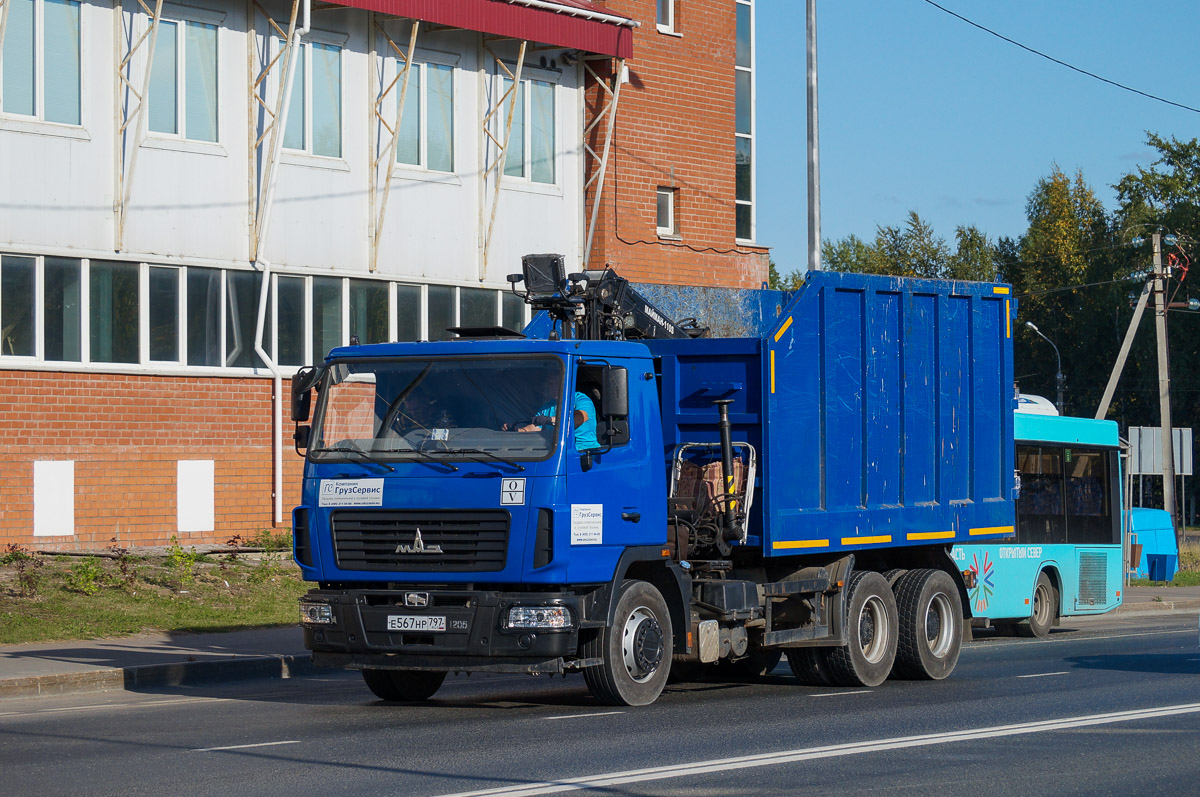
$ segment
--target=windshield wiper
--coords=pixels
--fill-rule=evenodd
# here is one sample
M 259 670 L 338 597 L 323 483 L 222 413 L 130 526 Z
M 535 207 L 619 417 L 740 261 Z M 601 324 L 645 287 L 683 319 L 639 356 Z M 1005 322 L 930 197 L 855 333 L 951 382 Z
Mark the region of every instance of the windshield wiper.
M 466 455 L 478 455 L 504 464 L 514 468 L 519 472 L 525 470 L 525 467 L 514 461 L 499 456 L 491 452 L 476 448 L 458 448 L 456 449 L 444 449 L 439 451 L 439 453 Z M 483 461 L 477 459 L 475 461 Z
M 384 468 L 390 472 L 394 472 L 395 468 L 387 464 L 377 460 L 364 450 L 359 448 L 347 445 L 335 445 L 337 446 L 313 449 L 312 453 L 317 453 L 336 452 L 356 455 L 359 461 L 366 464 L 371 464 Z
M 405 448 L 375 449 L 380 453 L 407 454 L 411 453 L 424 460 L 451 468 L 452 471 L 457 471 L 458 467 L 450 463 L 440 460 L 426 452 L 420 450 L 414 447 L 410 448 Z

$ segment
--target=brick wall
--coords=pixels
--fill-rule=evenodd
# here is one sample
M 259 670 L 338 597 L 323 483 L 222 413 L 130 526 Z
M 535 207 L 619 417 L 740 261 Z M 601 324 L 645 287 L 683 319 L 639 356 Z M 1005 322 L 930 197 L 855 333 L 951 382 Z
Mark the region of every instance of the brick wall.
M 767 249 L 735 244 L 735 163 L 734 74 L 736 13 L 734 0 L 677 0 L 675 29 L 680 35 L 661 34 L 655 26 L 656 0 L 607 0 L 605 8 L 637 19 L 642 25 L 634 31 L 634 58 L 629 62 L 630 82 L 622 86 L 615 131 L 591 261 L 593 268 L 607 263 L 634 281 L 704 286 L 757 287 L 768 278 Z M 678 188 L 676 214 L 680 241 L 664 240 L 656 233 L 656 191 L 659 186 Z M 587 96 L 589 120 L 602 103 L 601 92 L 593 87 Z M 604 144 L 604 123 L 595 129 L 590 144 L 598 153 Z M 588 196 L 589 213 L 595 192 Z
M 181 544 L 223 543 L 236 534 L 246 538 L 274 525 L 271 424 L 272 380 L 259 378 L 180 377 L 16 371 L 0 371 L 0 426 L 4 439 L 0 462 L 0 547 L 13 543 L 53 550 L 104 548 L 115 535 L 122 545 L 163 545 L 176 533 Z M 34 461 L 74 460 L 74 536 L 34 536 Z M 210 532 L 177 532 L 177 461 L 211 459 L 214 463 L 214 530 Z M 288 446 L 283 452 L 283 527 L 290 526 L 290 509 L 298 502 L 302 460 Z M 290 445 L 290 425 L 285 404 L 285 447 Z

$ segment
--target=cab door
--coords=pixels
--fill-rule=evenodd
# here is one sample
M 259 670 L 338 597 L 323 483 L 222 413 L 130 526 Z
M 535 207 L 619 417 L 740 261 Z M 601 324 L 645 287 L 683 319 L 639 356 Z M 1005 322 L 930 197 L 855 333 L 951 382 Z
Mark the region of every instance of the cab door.
M 572 433 L 565 435 L 564 445 L 568 503 L 568 531 L 563 537 L 571 552 L 570 576 L 572 581 L 608 580 L 621 553 L 629 546 L 665 544 L 666 535 L 665 516 L 665 468 L 655 384 L 648 361 L 608 359 L 601 361 L 587 359 L 572 369 L 573 385 L 591 398 L 597 409 L 599 450 L 579 451 Z M 606 404 L 610 410 L 613 404 L 606 400 L 604 379 L 600 377 L 604 369 L 624 368 L 629 410 L 625 418 L 605 416 Z M 611 427 L 618 433 L 611 437 L 604 433 Z

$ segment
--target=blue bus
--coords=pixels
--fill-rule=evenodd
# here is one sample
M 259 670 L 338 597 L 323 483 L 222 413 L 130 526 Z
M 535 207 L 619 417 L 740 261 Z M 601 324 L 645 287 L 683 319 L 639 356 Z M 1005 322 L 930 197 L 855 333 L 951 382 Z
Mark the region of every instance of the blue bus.
M 1035 402 L 1023 400 L 1014 417 L 1016 460 L 1020 486 L 1014 535 L 1000 542 L 994 540 L 954 546 L 952 554 L 963 570 L 974 572 L 974 586 L 967 591 L 976 625 L 992 625 L 1002 632 L 1013 631 L 1022 636 L 1042 637 L 1065 616 L 1099 614 L 1113 610 L 1122 603 L 1124 548 L 1128 519 L 1123 505 L 1119 437 L 1116 422 L 1044 414 Z

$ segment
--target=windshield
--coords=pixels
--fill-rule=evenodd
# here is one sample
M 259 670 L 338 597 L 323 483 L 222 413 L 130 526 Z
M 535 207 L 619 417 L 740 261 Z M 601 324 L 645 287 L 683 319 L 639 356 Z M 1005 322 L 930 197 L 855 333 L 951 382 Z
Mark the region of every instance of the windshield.
M 563 388 L 563 363 L 556 358 L 502 357 L 487 358 L 447 357 L 443 358 L 338 362 L 330 366 L 319 396 L 309 455 L 316 460 L 362 460 L 364 454 L 376 460 L 508 461 L 543 459 L 553 453 L 556 438 L 554 422 Z

